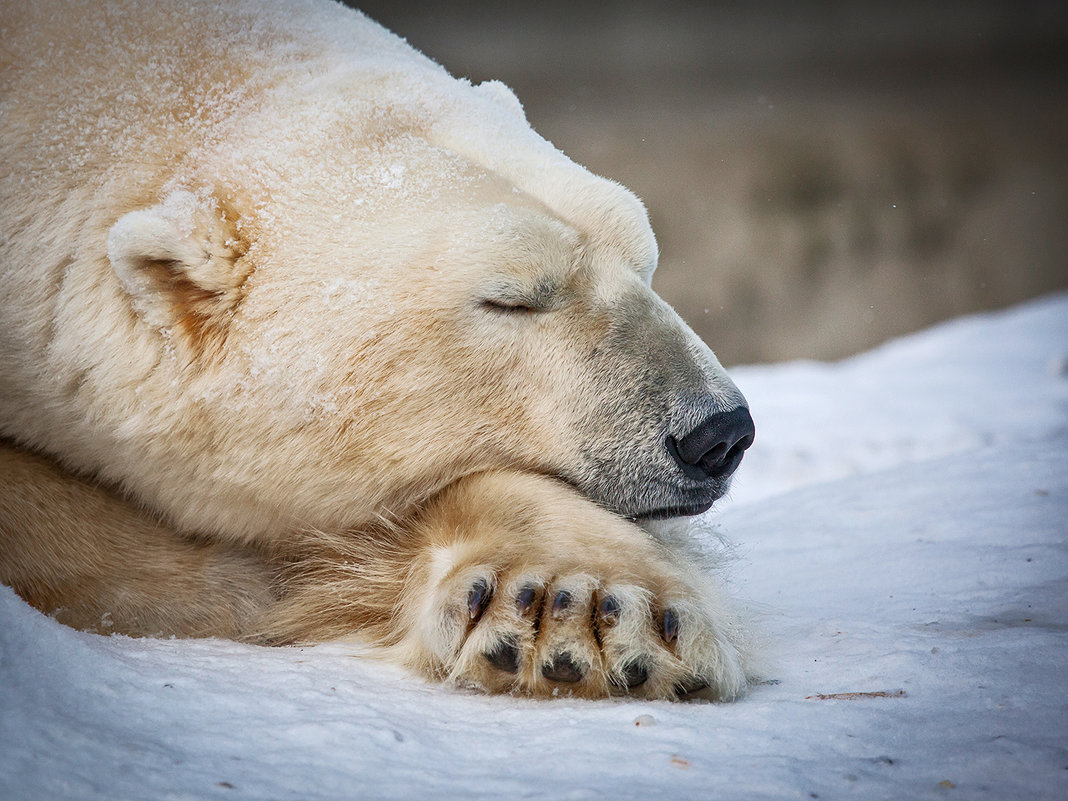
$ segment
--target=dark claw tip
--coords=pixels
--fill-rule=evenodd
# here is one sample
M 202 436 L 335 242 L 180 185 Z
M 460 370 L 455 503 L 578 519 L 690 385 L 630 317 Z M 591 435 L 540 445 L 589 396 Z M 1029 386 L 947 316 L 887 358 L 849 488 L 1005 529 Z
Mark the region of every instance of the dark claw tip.
M 507 673 L 517 673 L 519 668 L 519 654 L 518 645 L 514 637 L 506 637 L 499 642 L 492 651 L 484 654 L 485 658 L 495 667 Z
M 607 622 L 614 622 L 619 619 L 620 611 L 620 607 L 618 601 L 613 596 L 609 595 L 603 598 L 600 605 L 600 616 Z
M 617 680 L 618 685 L 631 689 L 639 686 L 645 683 L 648 678 L 648 672 L 645 666 L 640 662 L 635 660 L 628 663 L 623 667 L 622 672 L 621 681 Z
M 664 611 L 662 622 L 662 631 L 663 637 L 666 642 L 671 643 L 677 639 L 679 622 L 678 617 L 675 611 L 669 608 Z
M 526 586 L 516 595 L 516 607 L 520 614 L 524 614 L 532 608 L 537 593 L 534 587 Z
M 566 651 L 555 655 L 551 663 L 547 663 L 542 666 L 542 673 L 545 678 L 553 681 L 565 683 L 574 683 L 583 679 L 585 673 L 584 669 L 572 661 L 571 655 Z
M 555 595 L 553 603 L 552 613 L 555 618 L 569 609 L 572 603 L 572 596 L 568 591 L 562 590 Z
M 491 598 L 491 591 L 489 586 L 485 580 L 480 578 L 476 581 L 468 592 L 467 601 L 467 605 L 471 620 L 476 620 L 480 618 Z

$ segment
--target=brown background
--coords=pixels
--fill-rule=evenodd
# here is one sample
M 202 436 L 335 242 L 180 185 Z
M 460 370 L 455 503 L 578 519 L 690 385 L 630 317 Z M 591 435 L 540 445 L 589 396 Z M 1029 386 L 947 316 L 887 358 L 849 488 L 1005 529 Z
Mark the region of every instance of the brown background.
M 647 203 L 662 251 L 654 286 L 716 350 L 724 363 L 842 357 L 947 317 L 1008 304 L 1068 286 L 1068 3 L 896 2 L 883 4 L 770 2 L 728 3 L 635 2 L 539 4 L 379 2 L 356 4 L 460 77 L 501 79 L 515 90 L 535 128 L 581 164 L 627 185 Z

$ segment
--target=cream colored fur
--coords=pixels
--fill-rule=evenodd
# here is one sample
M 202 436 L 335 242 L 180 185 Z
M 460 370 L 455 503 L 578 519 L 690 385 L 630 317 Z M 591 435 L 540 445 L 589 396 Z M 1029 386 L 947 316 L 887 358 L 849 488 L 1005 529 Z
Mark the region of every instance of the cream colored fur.
M 618 185 L 588 174 L 531 131 L 514 96 L 503 85 L 462 83 L 356 12 L 324 2 L 124 2 L 99 5 L 72 2 L 4 3 L 0 132 L 0 432 L 6 439 L 0 500 L 0 577 L 36 605 L 79 627 L 136 633 L 213 634 L 274 643 L 357 635 L 425 674 L 500 691 L 597 695 L 624 691 L 664 698 L 704 685 L 718 698 L 742 691 L 748 670 L 744 633 L 708 577 L 687 558 L 623 518 L 685 506 L 694 492 L 663 447 L 665 435 L 745 402 L 710 352 L 649 288 L 657 250 L 642 204 Z M 583 675 L 578 681 L 549 681 L 541 668 L 566 652 Z M 529 586 L 537 597 L 519 613 L 515 596 Z M 515 647 L 516 671 L 500 653 L 504 641 Z M 551 613 L 562 588 L 571 604 Z M 597 612 L 610 595 L 618 611 Z M 636 662 L 648 676 L 635 685 Z
M 261 625 L 262 615 L 276 604 L 277 575 L 263 555 L 246 548 L 180 536 L 162 522 L 114 494 L 63 472 L 47 461 L 0 442 L 0 475 L 4 476 L 0 498 L 0 578 L 28 601 L 68 625 L 99 632 L 138 635 L 218 636 L 238 638 Z

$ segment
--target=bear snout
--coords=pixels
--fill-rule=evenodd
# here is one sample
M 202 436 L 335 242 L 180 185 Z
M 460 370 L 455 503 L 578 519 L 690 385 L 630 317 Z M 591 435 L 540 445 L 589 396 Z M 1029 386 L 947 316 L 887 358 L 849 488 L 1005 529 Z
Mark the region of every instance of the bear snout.
M 697 481 L 726 478 L 736 470 L 746 449 L 752 445 L 755 435 L 755 427 L 749 410 L 742 405 L 728 411 L 714 413 L 703 420 L 690 431 L 679 437 L 669 434 L 665 441 L 665 446 L 675 462 L 686 476 Z

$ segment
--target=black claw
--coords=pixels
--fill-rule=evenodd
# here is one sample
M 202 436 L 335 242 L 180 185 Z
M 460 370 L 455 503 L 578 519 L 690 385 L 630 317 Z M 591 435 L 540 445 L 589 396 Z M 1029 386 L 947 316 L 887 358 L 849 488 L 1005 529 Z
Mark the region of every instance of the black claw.
M 484 654 L 485 658 L 495 667 L 507 673 L 517 673 L 519 669 L 519 651 L 517 642 L 514 637 L 504 637 L 492 651 Z
M 522 589 L 517 595 L 516 600 L 516 606 L 518 611 L 521 615 L 525 615 L 532 607 L 534 603 L 537 594 L 537 590 L 533 587 L 527 586 Z
M 566 590 L 562 590 L 557 593 L 553 601 L 552 614 L 554 618 L 559 616 L 570 608 L 573 599 L 570 593 Z
M 555 655 L 552 662 L 544 664 L 542 668 L 542 673 L 544 677 L 550 680 L 563 683 L 574 683 L 582 680 L 585 674 L 585 670 L 575 663 L 568 652 L 563 652 Z
M 617 600 L 614 596 L 608 595 L 603 598 L 600 605 L 600 615 L 603 621 L 607 623 L 615 623 L 618 619 L 620 615 L 620 607 Z
M 645 683 L 648 678 L 648 672 L 645 666 L 640 662 L 635 660 L 628 663 L 623 667 L 621 681 L 617 681 L 617 685 L 632 689 Z
M 677 639 L 679 622 L 678 617 L 675 611 L 669 608 L 664 611 L 662 621 L 662 636 L 666 642 L 671 643 Z
M 473 585 L 469 591 L 467 598 L 467 605 L 471 620 L 478 620 L 486 609 L 492 596 L 492 592 L 490 587 L 485 580 L 480 578 Z

